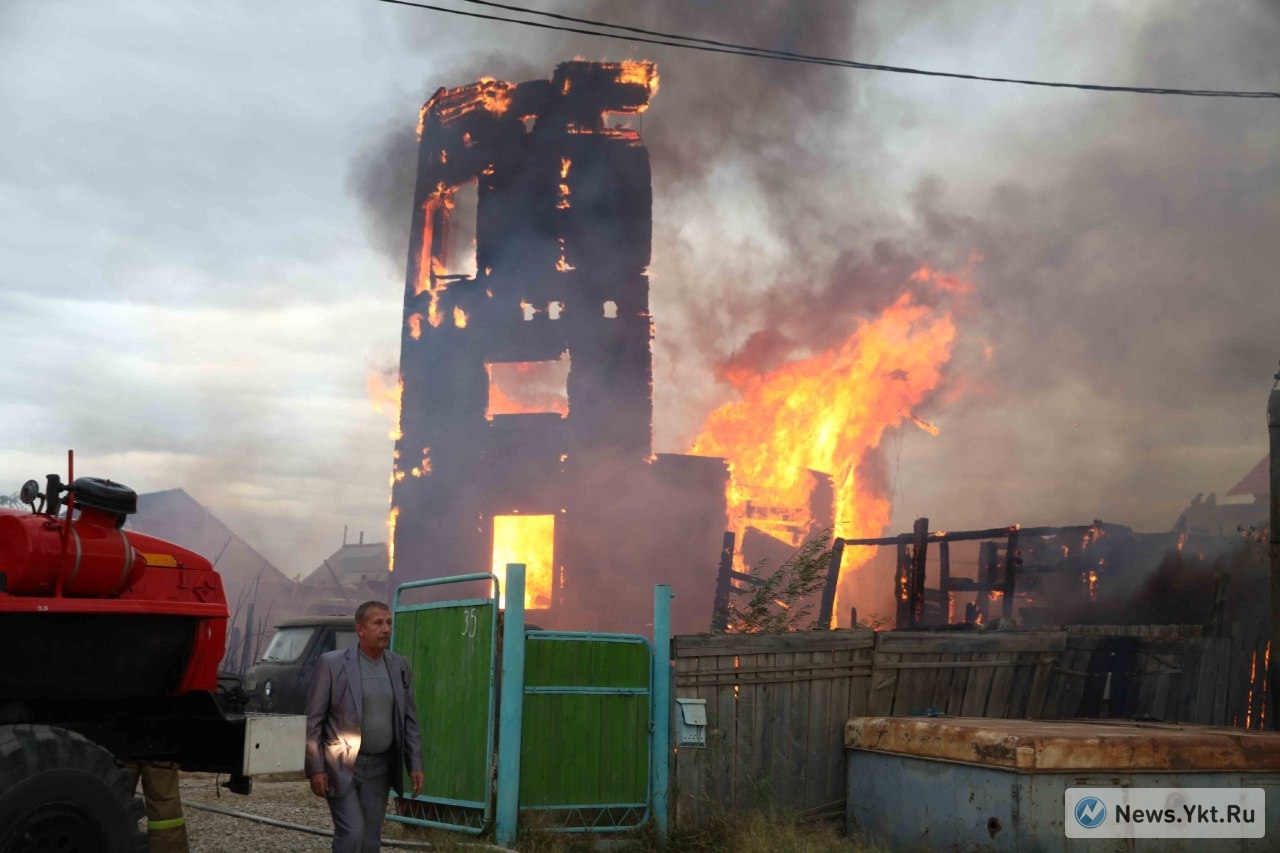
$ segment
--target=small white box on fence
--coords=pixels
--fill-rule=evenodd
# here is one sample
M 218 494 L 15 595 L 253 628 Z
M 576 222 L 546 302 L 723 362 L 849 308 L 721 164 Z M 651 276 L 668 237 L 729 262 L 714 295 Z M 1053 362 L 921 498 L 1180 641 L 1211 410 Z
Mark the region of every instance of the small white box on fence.
M 705 747 L 707 720 L 705 699 L 676 697 L 680 712 L 676 717 L 677 731 L 676 746 Z

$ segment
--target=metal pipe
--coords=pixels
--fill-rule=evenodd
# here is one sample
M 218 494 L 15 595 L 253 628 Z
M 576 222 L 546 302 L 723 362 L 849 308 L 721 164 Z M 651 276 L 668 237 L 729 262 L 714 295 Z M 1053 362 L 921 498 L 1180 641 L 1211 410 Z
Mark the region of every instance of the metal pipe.
M 1270 665 L 1271 727 L 1280 729 L 1280 373 L 1277 373 L 1269 398 L 1267 414 L 1270 442 L 1270 480 L 1269 484 L 1270 500 L 1270 549 L 1271 625 L 1272 633 Z
M 655 585 L 651 690 L 653 732 L 650 764 L 652 776 L 652 794 L 651 811 L 659 844 L 665 847 L 669 826 L 668 801 L 669 776 L 671 757 L 670 738 L 671 716 L 671 627 L 670 616 L 672 595 L 669 584 Z
M 525 564 L 507 564 L 507 594 L 503 630 L 502 665 L 499 712 L 497 798 L 495 821 L 495 840 L 501 847 L 515 844 L 518 830 L 525 657 Z

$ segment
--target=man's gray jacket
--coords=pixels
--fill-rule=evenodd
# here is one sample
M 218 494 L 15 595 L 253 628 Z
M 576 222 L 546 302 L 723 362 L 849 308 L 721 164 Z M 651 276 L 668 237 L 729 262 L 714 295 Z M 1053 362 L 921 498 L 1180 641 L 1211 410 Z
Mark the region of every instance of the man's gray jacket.
M 325 653 L 321 656 L 313 673 L 306 704 L 307 725 L 305 771 L 308 776 L 324 771 L 328 773 L 330 796 L 343 796 L 349 788 L 353 778 L 353 768 L 361 742 L 362 681 L 357 647 Z M 391 755 L 403 757 L 391 765 L 391 786 L 403 796 L 402 774 L 406 767 L 410 772 L 423 770 L 420 731 L 413 692 L 412 676 L 407 658 L 388 650 L 383 653 L 391 680 L 394 704 L 392 725 L 393 739 Z

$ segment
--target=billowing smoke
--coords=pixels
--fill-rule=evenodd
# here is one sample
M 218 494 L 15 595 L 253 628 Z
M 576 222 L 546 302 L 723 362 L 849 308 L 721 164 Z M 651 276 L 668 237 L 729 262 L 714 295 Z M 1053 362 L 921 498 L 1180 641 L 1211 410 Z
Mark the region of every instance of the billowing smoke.
M 1274 298 L 1280 261 L 1280 119 L 1273 102 L 1086 93 L 902 77 L 612 42 L 413 12 L 397 16 L 405 38 L 434 60 L 430 83 L 371 140 L 352 166 L 350 188 L 370 213 L 370 234 L 394 264 L 403 265 L 409 224 L 416 108 L 435 88 L 492 76 L 518 81 L 548 76 L 555 63 L 573 56 L 655 59 L 662 87 L 640 126 L 654 169 L 655 446 L 683 451 L 709 409 L 727 395 L 727 373 L 763 369 L 842 340 L 856 319 L 891 302 L 920 263 L 970 273 L 978 291 L 960 318 L 960 339 L 937 412 L 921 411 L 943 429 L 937 440 L 911 431 L 892 467 L 880 458 L 875 469 L 899 492 L 894 525 L 905 530 L 914 515 L 929 515 L 935 528 L 1081 523 L 1097 517 L 1147 530 L 1167 529 L 1193 493 L 1228 487 L 1265 452 L 1264 399 L 1277 356 L 1280 301 Z M 545 8 L 639 26 L 804 52 L 939 69 L 1152 85 L 1280 90 L 1280 7 L 1264 0 L 1233 5 L 1229 15 L 1206 2 L 1087 8 L 1030 17 L 952 0 L 904 10 L 870 3 L 761 1 L 744 14 L 736 3 L 659 1 L 645 4 L 563 3 Z M 509 47 L 501 57 L 455 45 L 491 44 L 499 38 Z

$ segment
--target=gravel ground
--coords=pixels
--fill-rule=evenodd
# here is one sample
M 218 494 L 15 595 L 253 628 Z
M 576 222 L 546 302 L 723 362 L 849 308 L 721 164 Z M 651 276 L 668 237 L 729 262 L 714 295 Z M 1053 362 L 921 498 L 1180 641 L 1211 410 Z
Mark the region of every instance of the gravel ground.
M 295 777 L 255 778 L 252 794 L 245 796 L 229 793 L 213 774 L 183 773 L 179 784 L 184 805 L 205 804 L 272 819 L 332 831 L 332 823 L 326 803 L 311 793 L 307 781 L 300 774 Z M 259 850 L 282 853 L 324 853 L 331 849 L 331 838 L 266 825 L 248 820 L 187 807 L 183 809 L 187 820 L 190 853 L 254 853 Z M 384 825 L 383 839 L 422 839 L 420 835 L 401 824 L 388 820 Z

